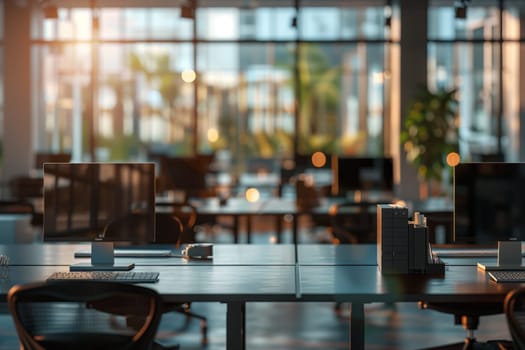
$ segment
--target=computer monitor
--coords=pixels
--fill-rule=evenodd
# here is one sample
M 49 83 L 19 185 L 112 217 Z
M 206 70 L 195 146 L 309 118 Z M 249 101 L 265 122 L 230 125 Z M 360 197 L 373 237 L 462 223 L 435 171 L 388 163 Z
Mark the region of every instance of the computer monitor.
M 91 264 L 72 265 L 71 269 L 115 270 L 132 268 L 134 264 L 114 265 L 113 250 L 115 244 L 141 244 L 155 242 L 155 163 L 44 163 L 44 219 L 43 232 L 44 242 L 92 242 Z
M 332 162 L 333 180 L 332 195 L 345 195 L 349 192 L 354 191 L 359 191 L 363 192 L 372 191 L 378 191 L 393 192 L 393 160 L 389 157 L 335 157 Z
M 169 190 L 179 190 L 183 191 L 188 195 L 198 194 L 203 192 L 207 189 L 206 176 L 213 158 L 204 156 L 186 157 L 178 157 L 162 156 L 160 159 L 160 184 L 162 191 Z
M 454 204 L 454 242 L 458 244 L 472 244 L 484 246 L 497 246 L 497 264 L 478 263 L 478 267 L 486 271 L 495 270 L 523 270 L 521 242 L 525 231 L 525 174 L 525 163 L 487 162 L 489 163 L 462 163 L 454 168 L 454 192 L 453 196 Z
M 460 244 L 472 244 L 492 246 L 496 246 L 500 241 L 517 240 L 521 241 L 525 233 L 525 163 L 479 162 L 481 163 L 461 163 L 454 168 L 454 190 L 453 194 L 454 208 L 454 242 Z

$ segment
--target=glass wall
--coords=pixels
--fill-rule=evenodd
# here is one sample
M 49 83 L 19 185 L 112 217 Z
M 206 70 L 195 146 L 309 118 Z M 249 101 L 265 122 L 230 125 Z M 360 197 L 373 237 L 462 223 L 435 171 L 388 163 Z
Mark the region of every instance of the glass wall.
M 519 1 L 486 1 L 469 3 L 463 15 L 456 10 L 457 1 L 432 1 L 429 10 L 429 42 L 428 47 L 429 87 L 434 88 L 458 88 L 460 152 L 463 160 L 503 159 L 510 161 L 519 161 L 520 147 L 519 125 L 520 121 L 519 100 L 522 95 L 519 82 L 524 78 L 520 70 L 520 63 L 522 55 L 523 36 L 520 32 L 520 22 L 523 23 L 525 4 Z M 500 3 L 505 5 L 500 9 Z
M 390 43 L 385 24 L 385 1 L 374 1 L 367 8 L 345 3 L 323 7 L 320 1 L 303 1 L 297 12 L 294 1 L 261 1 L 242 6 L 218 7 L 212 2 L 201 2 L 192 19 L 178 7 L 88 8 L 74 6 L 74 1 L 58 9 L 58 18 L 47 18 L 37 7 L 32 28 L 32 53 L 35 64 L 33 79 L 38 92 L 34 97 L 37 108 L 34 118 L 37 149 L 72 152 L 74 160 L 127 160 L 142 159 L 157 153 L 186 155 L 226 150 L 236 161 L 251 157 L 291 157 L 295 152 L 308 153 L 318 150 L 337 153 L 379 155 L 384 152 L 386 96 L 390 94 L 385 83 L 386 48 Z
M 320 149 L 328 152 L 349 155 L 380 155 L 384 152 L 385 114 L 385 96 L 391 93 L 385 87 L 386 68 L 384 64 L 391 59 L 385 55 L 390 44 L 385 14 L 385 3 L 371 2 L 369 7 L 350 7 L 350 4 L 344 4 L 339 7 L 321 7 L 310 1 L 299 12 L 299 33 L 300 41 L 298 60 L 299 113 L 298 146 L 299 153 L 310 153 Z
M 178 39 L 191 37 L 192 25 L 190 20 L 180 18 L 178 9 L 114 9 L 59 8 L 58 18 L 50 19 L 38 16 L 33 31 L 33 56 L 37 62 L 34 79 L 42 94 L 35 95 L 40 113 L 36 113 L 35 125 L 38 132 L 37 144 L 40 149 L 72 152 L 74 160 L 123 160 L 144 159 L 148 153 L 161 149 L 166 152 L 181 153 L 191 153 L 193 130 L 193 81 L 186 79 L 184 73 L 193 70 L 193 51 L 191 45 Z M 164 42 L 165 37 L 171 37 L 170 42 Z

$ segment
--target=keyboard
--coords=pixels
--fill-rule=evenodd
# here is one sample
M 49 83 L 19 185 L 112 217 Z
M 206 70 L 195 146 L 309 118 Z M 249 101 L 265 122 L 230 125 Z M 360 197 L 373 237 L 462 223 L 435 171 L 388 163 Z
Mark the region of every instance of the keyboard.
M 136 257 L 140 258 L 144 257 L 146 258 L 150 257 L 154 258 L 159 257 L 159 258 L 166 257 L 173 257 L 172 250 L 144 249 L 114 249 L 114 257 L 129 257 L 133 258 Z M 81 250 L 74 253 L 75 258 L 91 257 L 91 251 L 87 250 Z
M 523 270 L 519 270 L 513 271 L 505 270 L 503 271 L 492 271 L 488 272 L 490 277 L 495 281 L 498 282 L 509 282 L 520 283 L 525 282 L 525 271 Z
M 153 283 L 158 282 L 159 272 L 144 272 L 122 271 L 69 271 L 67 272 L 56 272 L 50 275 L 47 279 L 48 282 L 67 281 L 75 280 L 80 281 L 80 280 L 91 281 L 111 281 L 129 283 Z
M 497 257 L 497 249 L 433 249 L 433 252 L 437 253 L 438 256 L 446 258 L 450 257 L 452 258 L 456 257 L 460 258 L 467 257 L 465 258 L 472 257 Z

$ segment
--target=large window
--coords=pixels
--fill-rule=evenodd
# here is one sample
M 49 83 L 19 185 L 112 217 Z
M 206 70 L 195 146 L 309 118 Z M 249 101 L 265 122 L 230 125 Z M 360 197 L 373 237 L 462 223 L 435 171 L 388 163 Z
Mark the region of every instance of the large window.
M 366 7 L 351 7 L 350 3 L 341 4 L 340 7 L 321 7 L 313 2 L 307 2 L 299 12 L 299 36 L 300 40 L 297 65 L 299 120 L 297 133 L 299 153 L 310 153 L 320 149 L 328 152 L 349 155 L 382 155 L 385 149 L 385 131 L 386 104 L 385 96 L 391 93 L 387 88 L 384 79 L 389 77 L 386 67 L 386 62 L 391 59 L 386 53 L 391 40 L 385 14 L 385 3 L 372 2 Z
M 126 9 L 104 8 L 98 9 L 74 8 L 61 8 L 58 12 L 58 18 L 48 19 L 40 17 L 34 35 L 33 55 L 37 63 L 34 77 L 34 81 L 43 93 L 35 96 L 39 109 L 35 116 L 35 129 L 37 133 L 37 147 L 41 149 L 72 152 L 74 160 L 130 160 L 147 158 L 149 152 L 175 153 L 191 153 L 193 141 L 194 81 L 191 77 L 194 72 L 193 52 L 191 43 L 178 38 L 191 38 L 191 20 L 180 18 L 179 9 L 146 9 L 142 8 Z
M 519 107 L 520 95 L 520 81 L 524 76 L 520 69 L 520 61 L 523 61 L 523 43 L 520 43 L 520 25 L 524 20 L 525 3 L 518 1 L 489 1 L 468 3 L 465 16 L 459 16 L 454 6 L 458 2 L 437 0 L 432 2 L 429 11 L 429 43 L 428 47 L 429 67 L 429 84 L 431 88 L 458 88 L 459 106 L 459 120 L 460 150 L 462 158 L 466 160 L 480 160 L 487 156 L 502 155 L 506 161 L 519 161 L 520 149 L 519 126 L 521 122 Z M 499 4 L 505 4 L 501 9 Z
M 34 117 L 37 149 L 73 152 L 73 160 L 121 160 L 146 158 L 151 153 L 185 154 L 204 153 L 226 150 L 238 162 L 250 157 L 290 157 L 296 152 L 305 153 L 320 150 L 339 153 L 379 155 L 384 153 L 386 96 L 390 94 L 385 83 L 388 46 L 391 42 L 385 22 L 385 1 L 372 1 L 368 7 L 354 7 L 348 3 L 323 8 L 320 1 L 303 1 L 297 12 L 294 1 L 261 1 L 242 6 L 215 7 L 212 2 L 200 2 L 193 20 L 177 7 L 90 8 L 74 7 L 74 1 L 58 9 L 58 18 L 45 18 L 41 10 L 35 14 L 32 43 L 36 67 L 33 79 L 40 92 L 33 97 L 38 107 Z

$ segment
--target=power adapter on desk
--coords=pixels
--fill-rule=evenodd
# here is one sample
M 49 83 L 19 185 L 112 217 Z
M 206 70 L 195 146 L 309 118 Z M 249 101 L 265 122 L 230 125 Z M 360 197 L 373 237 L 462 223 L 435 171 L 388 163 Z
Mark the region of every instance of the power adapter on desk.
M 196 243 L 194 244 L 188 244 L 181 252 L 182 257 L 186 258 L 207 259 L 213 259 L 213 244 L 209 243 Z

